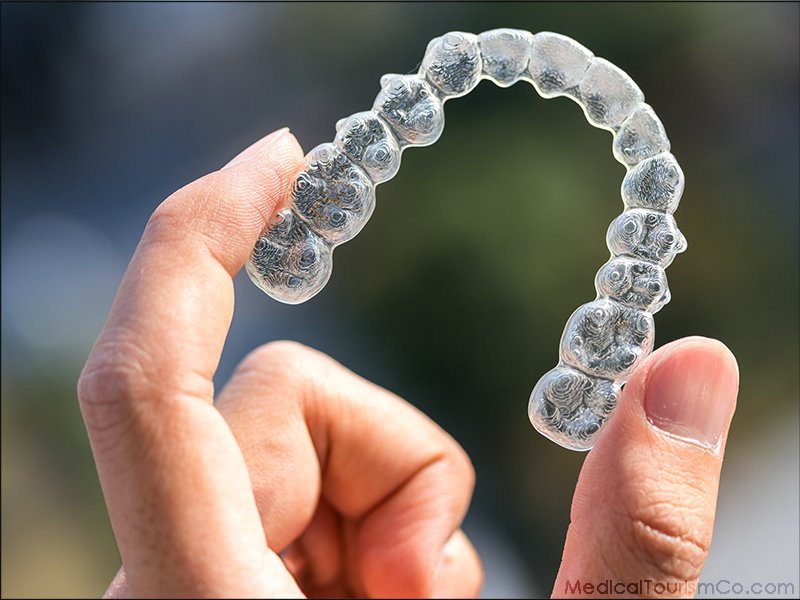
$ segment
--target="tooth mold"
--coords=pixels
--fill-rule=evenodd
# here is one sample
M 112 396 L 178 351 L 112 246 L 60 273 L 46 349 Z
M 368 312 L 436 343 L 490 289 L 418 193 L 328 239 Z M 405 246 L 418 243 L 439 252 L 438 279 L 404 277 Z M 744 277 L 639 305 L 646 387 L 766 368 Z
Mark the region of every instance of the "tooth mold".
M 337 122 L 334 142 L 319 145 L 307 154 L 303 170 L 294 178 L 285 207 L 258 240 L 246 268 L 253 282 L 271 297 L 289 304 L 302 303 L 320 292 L 331 276 L 333 248 L 353 238 L 371 216 L 375 203 L 375 186 L 392 178 L 398 171 L 404 148 L 434 144 L 444 129 L 444 102 L 471 92 L 483 78 L 505 88 L 521 80 L 531 83 L 542 98 L 565 96 L 579 103 L 591 125 L 612 131 L 614 157 L 628 168 L 620 189 L 625 209 L 611 224 L 606 235 L 611 257 L 599 270 L 595 279 L 597 298 L 572 312 L 561 339 L 558 365 L 543 375 L 530 394 L 529 417 L 536 430 L 555 442 L 572 450 L 589 450 L 616 404 L 621 388 L 641 361 L 652 351 L 654 340 L 653 316 L 670 298 L 665 269 L 687 245 L 673 218 L 684 189 L 684 175 L 671 151 L 664 127 L 633 80 L 617 67 L 566 36 L 549 32 L 532 33 L 513 29 L 497 29 L 479 34 L 452 31 L 429 42 L 417 75 L 386 74 L 380 80 L 381 88 L 370 111 L 356 113 Z

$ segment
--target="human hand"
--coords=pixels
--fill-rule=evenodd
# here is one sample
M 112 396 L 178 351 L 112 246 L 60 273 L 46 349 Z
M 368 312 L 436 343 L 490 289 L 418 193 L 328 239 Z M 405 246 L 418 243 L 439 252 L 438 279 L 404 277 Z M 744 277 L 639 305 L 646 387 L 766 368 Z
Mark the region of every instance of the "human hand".
M 739 378 L 735 357 L 721 342 L 693 336 L 666 345 L 650 355 L 625 386 L 616 410 L 583 465 L 573 499 L 569 528 L 560 568 L 553 591 L 553 597 L 693 597 L 711 542 L 720 472 L 729 425 L 735 409 Z M 604 593 L 597 586 L 608 582 L 614 587 Z
M 154 211 L 125 275 L 106 322 L 80 378 L 79 399 L 124 568 L 109 590 L 110 596 L 156 596 L 299 597 L 304 594 L 376 596 L 476 595 L 483 577 L 478 557 L 460 527 L 472 493 L 474 474 L 466 454 L 448 435 L 412 406 L 348 371 L 333 360 L 300 345 L 286 342 L 268 344 L 249 354 L 214 401 L 213 380 L 233 312 L 233 277 L 240 269 L 304 157 L 294 137 L 284 129 L 255 144 L 226 167 L 179 190 Z
M 405 596 L 473 596 L 480 588 L 482 574 L 477 554 L 459 527 L 471 495 L 474 476 L 468 458 L 451 438 L 414 408 L 310 349 L 284 342 L 266 345 L 247 356 L 214 402 L 213 379 L 233 311 L 232 276 L 238 272 L 302 161 L 302 151 L 288 131 L 278 131 L 253 146 L 224 168 L 182 188 L 161 205 L 150 220 L 79 382 L 79 398 L 124 567 L 107 593 L 112 597 L 175 596 L 282 597 L 308 595 Z M 621 405 L 583 468 L 555 595 L 564 595 L 564 581 L 649 575 L 658 580 L 699 572 L 710 535 L 724 434 L 735 402 L 736 364 L 720 344 L 695 339 L 655 353 L 626 388 Z M 720 442 L 714 451 L 661 434 L 644 419 L 641 400 L 660 378 L 679 386 L 686 378 L 680 361 L 691 365 L 683 397 L 720 402 Z M 681 395 L 664 394 L 681 407 Z

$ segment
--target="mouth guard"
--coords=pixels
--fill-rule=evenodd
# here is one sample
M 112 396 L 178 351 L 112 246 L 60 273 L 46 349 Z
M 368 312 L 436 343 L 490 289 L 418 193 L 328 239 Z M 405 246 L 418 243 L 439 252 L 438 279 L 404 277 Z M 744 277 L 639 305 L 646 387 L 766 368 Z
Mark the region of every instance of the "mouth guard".
M 314 147 L 305 157 L 304 167 L 292 183 L 285 207 L 258 240 L 245 269 L 255 284 L 272 298 L 288 304 L 300 304 L 320 292 L 331 276 L 333 249 L 357 235 L 372 214 L 375 204 L 375 186 L 396 176 L 404 148 L 434 144 L 444 129 L 444 102 L 469 93 L 485 78 L 504 88 L 527 80 L 543 98 L 565 96 L 580 104 L 590 124 L 613 132 L 613 156 L 628 168 L 620 189 L 625 209 L 611 224 L 606 237 L 612 258 L 599 269 L 595 281 L 597 298 L 573 311 L 560 341 L 558 365 L 540 378 L 529 399 L 529 418 L 536 429 L 554 442 L 572 450 L 589 450 L 615 406 L 622 386 L 654 346 L 654 314 L 671 299 L 664 269 L 688 246 L 673 217 L 684 189 L 684 175 L 672 153 L 663 125 L 629 75 L 569 37 L 549 32 L 532 33 L 513 29 L 498 29 L 478 34 L 450 32 L 430 41 L 417 75 L 386 74 L 380 79 L 381 89 L 371 109 L 342 119 L 337 123 L 335 141 Z

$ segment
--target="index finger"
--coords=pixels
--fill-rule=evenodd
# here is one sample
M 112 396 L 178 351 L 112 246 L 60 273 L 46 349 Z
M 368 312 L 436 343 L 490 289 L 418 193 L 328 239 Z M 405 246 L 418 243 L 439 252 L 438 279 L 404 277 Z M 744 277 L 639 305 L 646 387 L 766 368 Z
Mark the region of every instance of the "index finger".
M 241 269 L 260 233 L 264 230 L 302 158 L 302 151 L 289 130 L 279 130 L 266 139 L 260 152 L 244 161 L 202 177 L 177 191 L 160 205 L 150 218 L 114 301 L 107 323 L 94 351 L 102 350 L 105 339 L 135 332 L 154 368 L 160 369 L 160 381 L 183 387 L 187 382 L 171 380 L 175 377 L 184 378 L 189 371 L 210 381 L 216 369 L 233 311 L 232 277 Z
M 284 129 L 263 142 L 263 147 L 248 159 L 208 175 L 184 187 L 161 204 L 150 219 L 118 291 L 105 326 L 94 347 L 79 382 L 79 396 L 108 509 L 132 594 L 206 594 L 298 593 L 290 579 L 275 582 L 265 579 L 267 561 L 280 559 L 268 551 L 243 456 L 224 420 L 213 406 L 213 378 L 233 312 L 233 275 L 241 268 L 301 163 L 302 151 L 293 136 Z

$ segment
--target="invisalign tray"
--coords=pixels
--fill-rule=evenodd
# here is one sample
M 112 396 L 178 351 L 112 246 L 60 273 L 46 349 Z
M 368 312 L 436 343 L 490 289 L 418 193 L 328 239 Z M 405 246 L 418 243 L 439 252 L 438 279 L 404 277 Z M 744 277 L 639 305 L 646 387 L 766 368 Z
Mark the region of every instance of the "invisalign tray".
M 684 178 L 661 123 L 632 79 L 619 68 L 592 53 L 576 41 L 557 33 L 496 29 L 479 35 L 453 31 L 430 41 L 417 75 L 385 74 L 372 110 L 355 114 L 337 122 L 335 142 L 317 146 L 306 155 L 304 168 L 293 182 L 287 204 L 256 244 L 246 270 L 256 285 L 273 298 L 291 305 L 304 302 L 322 290 L 331 275 L 333 248 L 353 238 L 369 219 L 375 204 L 375 186 L 392 178 L 398 172 L 402 150 L 408 147 L 432 145 L 444 128 L 444 101 L 469 93 L 484 78 L 506 88 L 520 80 L 529 81 L 544 98 L 567 96 L 581 105 L 591 125 L 612 131 L 614 157 L 628 168 L 621 187 L 625 211 L 610 224 L 606 240 L 612 256 L 595 277 L 596 299 L 578 308 L 569 318 L 560 343 L 559 364 L 540 379 L 530 397 L 529 418 L 538 431 L 560 445 L 575 450 L 589 450 L 617 402 L 622 385 L 654 346 L 654 314 L 671 299 L 664 270 L 687 247 L 673 217 L 684 188 Z

